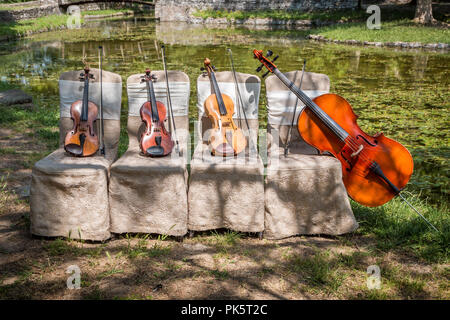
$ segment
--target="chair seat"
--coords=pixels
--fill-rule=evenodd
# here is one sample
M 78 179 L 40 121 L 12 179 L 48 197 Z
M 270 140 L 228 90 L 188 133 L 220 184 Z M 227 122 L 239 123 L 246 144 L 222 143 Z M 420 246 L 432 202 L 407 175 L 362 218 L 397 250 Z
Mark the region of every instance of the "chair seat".
M 256 152 L 240 157 L 226 158 L 211 156 L 208 146 L 204 143 L 198 143 L 191 164 L 188 198 L 189 209 L 188 230 L 199 231 L 223 228 L 244 232 L 262 232 L 264 228 L 264 167 L 261 159 Z
M 271 239 L 279 239 L 301 234 L 322 234 L 337 235 L 354 231 L 358 226 L 351 209 L 345 187 L 342 181 L 341 163 L 335 157 L 323 155 L 309 155 L 300 154 L 294 151 L 284 158 L 283 149 L 279 148 L 281 156 L 275 159 L 271 158 L 267 168 L 265 191 L 265 213 L 266 227 L 264 237 Z
M 84 175 L 89 176 L 93 174 L 98 170 L 108 170 L 110 166 L 110 162 L 102 156 L 96 154 L 96 155 L 89 157 L 74 157 L 66 153 L 63 148 L 59 148 L 44 158 L 36 162 L 33 169 L 42 173 L 58 175 L 63 174 L 75 174 L 80 176 Z
M 84 157 L 73 157 L 67 154 L 60 148 L 36 163 L 32 171 L 31 200 L 31 232 L 36 235 L 45 236 L 59 236 L 90 240 L 105 240 L 110 237 L 109 228 L 109 211 L 107 191 L 108 171 L 111 163 L 102 156 Z
M 185 158 L 175 155 L 157 158 L 146 157 L 141 155 L 137 146 L 133 146 L 118 160 L 111 167 L 109 192 L 111 219 L 111 232 L 118 233 L 132 232 L 137 233 L 150 233 L 165 234 L 175 236 L 181 236 L 187 233 L 187 172 Z
M 186 162 L 184 156 L 179 156 L 175 153 L 175 149 L 171 155 L 160 157 L 149 157 L 141 155 L 140 151 L 136 148 L 131 148 L 111 166 L 111 171 L 114 171 L 116 173 L 138 173 L 147 174 L 148 170 L 155 170 L 180 171 L 184 171 L 186 167 Z

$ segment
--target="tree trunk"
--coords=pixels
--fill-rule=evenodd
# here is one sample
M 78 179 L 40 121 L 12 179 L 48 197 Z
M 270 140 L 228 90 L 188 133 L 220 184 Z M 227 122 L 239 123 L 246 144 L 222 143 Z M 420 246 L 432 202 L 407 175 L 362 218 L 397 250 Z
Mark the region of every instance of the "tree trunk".
M 423 24 L 430 24 L 436 21 L 433 17 L 432 12 L 432 0 L 417 0 L 417 2 L 414 21 Z

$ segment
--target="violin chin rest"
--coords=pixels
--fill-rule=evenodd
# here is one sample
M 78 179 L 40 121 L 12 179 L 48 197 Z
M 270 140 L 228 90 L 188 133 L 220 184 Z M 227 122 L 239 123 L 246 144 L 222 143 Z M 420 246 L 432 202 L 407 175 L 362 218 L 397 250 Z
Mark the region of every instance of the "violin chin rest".
M 151 146 L 153 147 L 149 147 L 146 151 L 146 154 L 150 156 L 162 156 L 164 155 L 164 151 L 163 147 L 159 146 Z
M 83 149 L 80 145 L 74 144 L 68 144 L 65 146 L 65 150 L 71 154 L 78 156 L 83 154 Z

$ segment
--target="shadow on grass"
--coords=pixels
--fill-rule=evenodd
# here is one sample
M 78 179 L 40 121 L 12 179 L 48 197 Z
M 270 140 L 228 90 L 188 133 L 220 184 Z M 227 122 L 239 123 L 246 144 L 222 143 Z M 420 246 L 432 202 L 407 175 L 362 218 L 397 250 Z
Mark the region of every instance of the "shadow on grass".
M 352 201 L 352 207 L 356 218 L 360 224 L 360 228 L 357 232 L 364 235 L 373 235 L 377 242 L 376 247 L 383 251 L 388 251 L 392 249 L 404 249 L 429 262 L 435 262 L 440 263 L 447 262 L 449 258 L 450 228 L 450 219 L 447 208 L 444 205 L 438 209 L 430 205 L 426 205 L 415 196 L 410 196 L 406 195 L 408 199 L 432 224 L 436 226 L 440 233 L 434 231 L 411 209 L 401 199 L 396 198 L 381 207 L 373 208 L 364 207 Z

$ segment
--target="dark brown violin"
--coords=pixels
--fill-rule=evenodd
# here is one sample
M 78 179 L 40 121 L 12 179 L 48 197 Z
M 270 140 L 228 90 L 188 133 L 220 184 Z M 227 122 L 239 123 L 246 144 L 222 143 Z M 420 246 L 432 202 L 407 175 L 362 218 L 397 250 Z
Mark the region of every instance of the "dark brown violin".
M 210 78 L 212 90 L 212 94 L 205 100 L 204 105 L 205 112 L 213 124 L 212 133 L 209 138 L 209 145 L 213 155 L 222 156 L 224 157 L 237 155 L 245 149 L 247 142 L 242 130 L 235 124 L 232 117 L 234 112 L 234 104 L 231 98 L 227 95 L 221 94 L 214 72 L 214 68 L 208 58 L 205 58 L 204 62 L 204 66 Z
M 93 79 L 93 75 L 90 72 L 89 66 L 85 65 L 84 72 L 80 76 L 80 80 L 85 82 L 84 83 L 83 99 L 75 101 L 71 106 L 70 110 L 70 114 L 73 121 L 73 129 L 66 134 L 64 146 L 65 150 L 70 154 L 74 156 L 91 156 L 97 152 L 99 148 L 99 140 L 94 128 L 94 124 L 96 121 L 98 113 L 98 108 L 96 104 L 88 100 L 89 92 L 89 79 Z
M 151 75 L 151 71 L 147 69 L 143 78 L 142 81 L 146 82 L 147 94 L 147 101 L 140 107 L 140 115 L 142 120 L 145 124 L 145 130 L 142 134 L 140 140 L 140 148 L 143 154 L 154 157 L 163 156 L 170 154 L 174 146 L 174 142 L 172 141 L 171 134 L 165 129 L 164 122 L 166 118 L 166 107 L 160 102 L 156 101 L 153 84 L 153 80 L 157 80 L 155 76 Z

